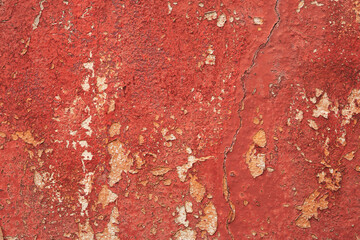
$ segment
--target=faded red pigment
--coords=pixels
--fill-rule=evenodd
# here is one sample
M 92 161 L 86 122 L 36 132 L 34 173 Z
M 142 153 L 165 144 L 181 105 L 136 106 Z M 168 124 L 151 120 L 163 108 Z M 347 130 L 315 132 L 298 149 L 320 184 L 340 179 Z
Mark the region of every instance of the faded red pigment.
M 359 153 L 360 71 L 360 2 L 355 0 L 199 1 L 96 1 L 1 0 L 0 8 L 0 239 L 190 239 L 360 239 L 360 193 L 359 189 L 360 173 Z

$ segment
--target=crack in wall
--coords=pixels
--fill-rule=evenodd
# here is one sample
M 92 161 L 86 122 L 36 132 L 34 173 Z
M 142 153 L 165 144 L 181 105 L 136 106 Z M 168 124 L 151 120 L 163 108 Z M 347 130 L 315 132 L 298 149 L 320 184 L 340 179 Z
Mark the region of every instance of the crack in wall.
M 225 148 L 224 154 L 223 169 L 224 176 L 223 179 L 223 192 L 226 202 L 228 202 L 230 210 L 228 217 L 226 221 L 226 228 L 232 240 L 235 238 L 229 228 L 229 224 L 235 219 L 235 207 L 230 200 L 230 190 L 228 186 L 227 179 L 227 175 L 226 162 L 228 153 L 232 152 L 234 146 L 236 142 L 238 133 L 239 133 L 242 126 L 242 122 L 241 111 L 244 110 L 244 102 L 247 95 L 245 80 L 252 70 L 252 68 L 256 65 L 256 61 L 258 57 L 259 52 L 267 46 L 270 41 L 274 31 L 276 27 L 280 24 L 281 18 L 278 8 L 280 0 L 276 0 L 274 10 L 277 16 L 277 21 L 273 25 L 267 37 L 267 40 L 258 47 L 253 56 L 250 66 L 245 70 L 240 79 L 241 80 L 241 84 L 244 94 L 239 104 L 239 107 L 237 113 L 240 120 L 239 126 L 236 131 L 232 139 L 230 146 Z

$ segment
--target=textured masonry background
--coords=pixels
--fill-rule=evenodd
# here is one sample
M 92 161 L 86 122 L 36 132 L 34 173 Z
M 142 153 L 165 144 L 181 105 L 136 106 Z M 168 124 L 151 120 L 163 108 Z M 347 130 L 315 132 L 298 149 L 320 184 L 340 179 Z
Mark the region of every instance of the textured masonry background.
M 359 122 L 360 104 L 360 1 L 354 0 L 244 0 L 204 1 L 78 0 L 48 1 L 0 0 L 0 239 L 183 239 L 360 239 L 360 164 L 359 160 L 360 134 Z

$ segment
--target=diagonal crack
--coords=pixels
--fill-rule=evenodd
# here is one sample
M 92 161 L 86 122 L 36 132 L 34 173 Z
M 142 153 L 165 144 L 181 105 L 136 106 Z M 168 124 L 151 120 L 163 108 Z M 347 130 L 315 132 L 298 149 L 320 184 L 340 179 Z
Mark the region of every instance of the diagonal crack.
M 265 42 L 260 45 L 255 52 L 252 59 L 251 64 L 244 72 L 240 78 L 242 87 L 244 94 L 239 104 L 239 107 L 237 113 L 240 120 L 239 126 L 236 131 L 232 139 L 230 146 L 225 148 L 224 154 L 223 169 L 224 176 L 223 179 L 223 192 L 225 199 L 229 204 L 230 210 L 228 217 L 226 221 L 226 228 L 232 240 L 234 237 L 228 225 L 235 219 L 235 207 L 230 200 L 230 190 L 228 186 L 227 178 L 227 174 L 226 163 L 228 153 L 232 152 L 232 151 L 237 139 L 237 136 L 242 126 L 242 121 L 241 112 L 244 108 L 244 102 L 247 95 L 246 92 L 246 86 L 245 82 L 246 78 L 250 73 L 255 65 L 260 51 L 266 47 L 270 41 L 274 31 L 280 23 L 281 19 L 280 14 L 278 8 L 280 0 L 276 0 L 274 10 L 277 16 L 277 21 L 273 25 L 269 33 Z

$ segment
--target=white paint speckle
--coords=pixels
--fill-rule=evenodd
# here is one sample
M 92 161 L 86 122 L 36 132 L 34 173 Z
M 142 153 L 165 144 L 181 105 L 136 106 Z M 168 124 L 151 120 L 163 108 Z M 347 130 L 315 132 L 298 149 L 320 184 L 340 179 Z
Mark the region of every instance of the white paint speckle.
M 44 9 L 43 4 L 45 1 L 46 0 L 42 0 L 39 2 L 40 8 L 39 14 L 36 17 L 32 25 L 34 31 L 37 28 L 40 21 L 40 19 L 42 12 Z
M 87 135 L 91 136 L 92 132 L 93 132 L 89 125 L 91 122 L 92 117 L 90 115 L 87 119 L 82 122 L 81 127 L 89 131 L 86 132 Z
M 223 12 L 218 18 L 217 22 L 217 26 L 219 27 L 223 27 L 225 25 L 226 21 L 226 16 Z
M 190 226 L 189 225 L 189 221 L 187 220 L 186 219 L 186 211 L 184 206 L 179 206 L 181 207 L 177 207 L 176 209 L 178 213 L 178 215 L 176 219 L 175 220 L 176 223 L 178 224 L 182 224 L 186 227 Z

